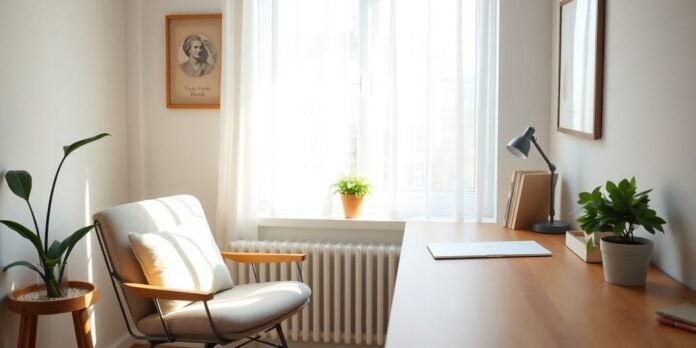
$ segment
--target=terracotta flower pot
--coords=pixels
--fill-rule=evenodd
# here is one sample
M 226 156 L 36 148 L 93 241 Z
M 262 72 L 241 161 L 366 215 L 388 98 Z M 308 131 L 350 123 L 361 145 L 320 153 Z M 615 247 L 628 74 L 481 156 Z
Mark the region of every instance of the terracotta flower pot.
M 360 214 L 361 203 L 363 199 L 363 196 L 347 195 L 342 194 L 341 196 L 345 217 L 346 219 L 357 218 Z

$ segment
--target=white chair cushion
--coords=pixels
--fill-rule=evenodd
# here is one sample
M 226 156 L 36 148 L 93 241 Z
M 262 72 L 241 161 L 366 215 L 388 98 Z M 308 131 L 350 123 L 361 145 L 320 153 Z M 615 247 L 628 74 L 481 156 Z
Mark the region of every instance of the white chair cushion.
M 261 283 L 237 285 L 228 290 L 216 294 L 214 299 L 207 302 L 217 331 L 227 339 L 237 340 L 270 327 L 290 316 L 307 304 L 311 295 L 311 289 L 303 283 L 292 281 L 278 281 Z M 213 334 L 202 302 L 196 302 L 171 312 L 165 316 L 165 321 L 171 333 L 175 335 L 181 335 L 189 337 L 210 338 Z M 137 327 L 143 333 L 149 335 L 160 335 L 164 334 L 158 314 L 151 314 L 138 322 Z
M 231 277 L 218 248 L 212 237 L 206 222 L 201 220 L 191 220 L 166 231 L 143 233 L 129 233 L 128 237 L 134 254 L 140 264 L 149 284 L 173 289 L 217 292 L 231 288 L 233 284 Z M 189 301 L 180 301 L 160 300 L 161 309 L 165 314 L 187 305 Z

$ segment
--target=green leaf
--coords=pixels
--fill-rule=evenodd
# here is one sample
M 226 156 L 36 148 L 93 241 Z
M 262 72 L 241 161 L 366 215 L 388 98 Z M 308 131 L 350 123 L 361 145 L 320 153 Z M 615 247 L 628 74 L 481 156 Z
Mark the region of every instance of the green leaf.
M 46 257 L 45 256 L 40 239 L 36 234 L 27 228 L 20 224 L 16 222 L 8 220 L 0 220 L 0 222 L 16 232 L 21 236 L 27 239 L 32 243 L 39 253 L 39 255 L 42 259 Z
M 629 190 L 631 185 L 630 184 L 627 179 L 624 179 L 620 181 L 618 187 L 621 191 L 625 191 Z
M 70 145 L 66 146 L 63 147 L 64 152 L 64 156 L 67 157 L 70 153 L 83 146 L 90 143 L 98 140 L 106 136 L 107 136 L 111 135 L 107 133 L 102 133 L 95 136 L 88 138 L 80 140 Z
M 369 194 L 371 190 L 371 186 L 366 182 L 366 178 L 352 175 L 347 175 L 342 177 L 331 186 L 335 189 L 334 193 L 338 193 L 346 195 L 354 195 L 360 197 Z
M 29 262 L 25 261 L 17 261 L 8 265 L 3 268 L 3 272 L 4 272 L 13 267 L 18 266 L 23 266 L 29 268 L 34 271 L 38 273 L 43 279 L 44 275 L 43 274 L 36 266 Z
M 78 241 L 79 242 L 95 225 L 90 225 L 81 228 L 74 232 L 60 243 L 62 250 L 66 250 L 65 256 L 62 262 L 66 262 L 72 250 Z
M 59 264 L 61 260 L 59 259 L 61 258 L 45 258 L 42 262 L 45 267 L 53 267 Z
M 581 192 L 579 195 L 578 205 L 579 204 L 584 204 L 588 202 L 591 198 L 591 194 L 588 192 Z
M 62 243 L 58 242 L 59 241 L 54 241 L 49 248 L 46 254 L 49 259 L 60 259 L 62 255 L 65 250 L 62 246 Z
M 636 194 L 634 197 L 639 198 L 644 197 L 642 196 L 646 196 L 653 190 L 651 189 L 647 190 L 646 190 Z
M 28 201 L 30 194 L 32 186 L 32 178 L 30 174 L 26 171 L 22 170 L 14 170 L 8 171 L 5 175 L 5 177 L 9 187 L 14 194 L 23 199 Z
M 610 181 L 607 181 L 606 184 L 606 189 L 607 191 L 610 195 L 615 194 L 619 191 L 617 185 Z

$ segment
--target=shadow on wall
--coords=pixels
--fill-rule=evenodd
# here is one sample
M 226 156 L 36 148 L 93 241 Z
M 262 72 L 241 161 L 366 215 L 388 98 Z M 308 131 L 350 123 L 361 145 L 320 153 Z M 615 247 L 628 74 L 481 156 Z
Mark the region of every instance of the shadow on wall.
M 11 347 L 17 345 L 16 334 L 18 331 L 19 315 L 10 312 L 5 303 L 4 298 L 20 284 L 27 284 L 33 282 L 33 277 L 28 274 L 16 275 L 12 276 L 7 272 L 0 272 L 0 299 L 4 299 L 0 303 L 0 323 L 3 323 L 0 333 L 0 347 Z M 0 270 L 10 261 L 5 260 L 5 248 L 10 247 L 9 238 L 16 238 L 11 234 L 7 230 L 4 226 L 0 228 Z M 4 211 L 2 196 L 10 192 L 5 183 L 4 176 L 6 169 L 4 166 L 0 166 L 0 218 L 4 218 L 1 213 Z
M 13 324 L 11 315 L 9 311 L 2 300 L 2 305 L 0 305 L 0 321 L 4 324 L 3 333 L 0 334 L 0 346 L 5 347 L 9 347 L 17 343 L 12 341 L 9 332 L 16 332 L 17 328 Z M 11 291 L 14 286 L 13 282 L 9 280 L 7 274 L 4 272 L 0 272 L 0 298 L 4 298 Z M 5 239 L 5 233 L 0 231 L 0 268 L 4 267 L 3 248 L 8 243 Z M 5 168 L 0 166 L 0 193 L 3 193 L 4 178 Z M 2 201 L 0 198 L 0 213 L 2 210 Z
M 2 237 L 3 235 L 1 231 L 0 233 L 0 269 L 5 266 L 4 265 L 3 250 L 2 245 L 6 245 L 3 240 Z M 0 194 L 2 194 L 3 190 L 5 170 L 4 166 L 0 165 Z M 4 211 L 3 210 L 2 199 L 0 199 L 0 212 Z M 2 284 L 2 279 L 3 281 L 4 277 L 1 272 L 0 275 L 0 284 Z M 0 292 L 0 296 L 4 293 Z
M 578 229 L 578 226 L 576 222 L 580 209 L 576 202 L 577 200 L 576 196 L 572 194 L 572 190 L 567 180 L 563 180 L 562 175 L 559 185 L 561 189 L 557 189 L 557 193 L 560 192 L 559 204 L 556 205 L 557 209 L 556 218 L 564 221 L 570 224 L 570 229 Z
M 666 211 L 667 228 L 665 232 L 671 234 L 670 238 L 665 239 L 673 241 L 667 250 L 674 250 L 674 256 L 678 261 L 675 265 L 677 268 L 677 274 L 682 277 L 684 283 L 686 284 L 695 282 L 689 278 L 688 272 L 689 268 L 687 258 L 687 254 L 689 253 L 688 246 L 694 244 L 690 239 L 695 237 L 688 232 L 695 229 L 690 227 L 682 210 L 684 206 L 684 199 L 680 195 L 680 191 L 671 186 L 667 186 L 663 189 L 664 193 L 664 204 Z

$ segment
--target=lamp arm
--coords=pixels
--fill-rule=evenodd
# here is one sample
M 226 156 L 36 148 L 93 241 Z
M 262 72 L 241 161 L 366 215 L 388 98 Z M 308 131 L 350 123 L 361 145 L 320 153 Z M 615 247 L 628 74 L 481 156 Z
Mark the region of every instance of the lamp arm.
M 549 216 L 549 221 L 552 225 L 554 223 L 555 209 L 554 210 L 555 202 L 555 188 L 554 175 L 556 167 L 553 163 L 552 164 L 536 141 L 536 137 L 532 136 L 531 140 L 534 145 L 548 165 L 550 172 L 550 198 L 549 203 L 550 201 Z
M 556 170 L 556 166 L 552 163 L 550 161 L 544 152 L 538 144 L 536 140 L 536 137 L 532 136 L 531 139 L 532 142 L 547 164 L 549 168 L 552 172 Z

